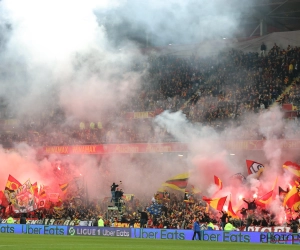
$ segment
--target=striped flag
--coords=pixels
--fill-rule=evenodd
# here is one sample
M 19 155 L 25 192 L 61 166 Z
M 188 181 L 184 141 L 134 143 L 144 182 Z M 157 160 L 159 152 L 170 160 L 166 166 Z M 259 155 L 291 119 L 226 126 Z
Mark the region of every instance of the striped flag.
M 205 197 L 201 198 L 208 203 L 211 207 L 217 210 L 222 211 L 222 210 L 227 198 L 227 196 L 223 197 L 214 199 L 210 199 Z
M 217 185 L 220 191 L 221 189 L 222 191 L 222 183 L 221 179 L 216 176 L 214 176 L 214 181 L 215 185 Z
M 300 204 L 300 197 L 298 193 L 298 190 L 296 186 L 293 186 L 293 187 L 286 195 L 284 199 L 283 205 L 284 207 L 286 206 L 290 208 L 292 208 L 297 211 Z
M 183 173 L 178 175 L 177 175 L 168 180 L 164 183 L 161 185 L 164 187 L 169 187 L 169 188 L 177 190 L 182 191 L 184 192 L 186 187 L 188 183 L 189 175 L 189 173 Z

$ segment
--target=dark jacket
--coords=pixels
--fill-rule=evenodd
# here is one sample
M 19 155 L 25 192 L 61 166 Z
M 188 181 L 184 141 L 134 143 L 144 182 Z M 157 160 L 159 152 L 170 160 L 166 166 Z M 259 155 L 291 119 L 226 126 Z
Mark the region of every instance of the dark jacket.
M 26 224 L 27 220 L 26 222 L 26 217 L 24 216 L 23 215 L 20 219 L 20 224 Z

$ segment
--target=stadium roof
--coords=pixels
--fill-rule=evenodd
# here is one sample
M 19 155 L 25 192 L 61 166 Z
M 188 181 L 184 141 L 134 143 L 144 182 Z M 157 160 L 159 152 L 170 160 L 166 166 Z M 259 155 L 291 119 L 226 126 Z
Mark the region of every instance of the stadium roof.
M 241 27 L 243 27 L 246 36 L 260 36 L 260 22 L 263 18 L 267 25 L 265 34 L 266 34 L 278 31 L 289 31 L 300 30 L 300 0 L 249 0 L 250 7 L 249 9 L 249 5 L 243 12 L 243 20 L 241 20 Z

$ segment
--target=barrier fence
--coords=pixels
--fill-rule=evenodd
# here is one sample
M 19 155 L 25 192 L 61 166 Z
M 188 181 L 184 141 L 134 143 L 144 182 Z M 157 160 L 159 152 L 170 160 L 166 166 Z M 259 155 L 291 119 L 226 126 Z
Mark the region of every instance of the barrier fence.
M 193 230 L 162 229 L 136 228 L 101 227 L 79 226 L 66 226 L 44 225 L 38 225 L 28 224 L 24 225 L 16 224 L 0 224 L 0 234 L 17 234 L 48 235 L 87 236 L 110 237 L 137 238 L 150 239 L 165 240 L 163 239 L 172 240 L 192 240 Z M 300 245 L 300 233 L 295 234 L 287 232 L 253 232 L 233 231 L 229 232 L 217 230 L 213 230 L 211 231 L 201 231 L 200 235 L 202 241 L 225 242 L 261 243 L 264 244 L 293 244 Z

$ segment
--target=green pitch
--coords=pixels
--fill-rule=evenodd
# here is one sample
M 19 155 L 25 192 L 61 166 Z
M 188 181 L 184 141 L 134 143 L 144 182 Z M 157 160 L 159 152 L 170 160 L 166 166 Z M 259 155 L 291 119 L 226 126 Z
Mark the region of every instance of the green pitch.
M 61 236 L 39 235 L 13 234 L 0 234 L 0 249 L 11 250 L 9 249 L 20 250 L 44 249 L 59 250 L 76 250 L 80 249 L 97 250 L 101 249 L 108 250 L 106 249 L 127 250 L 131 249 L 140 250 L 138 249 L 147 250 L 153 249 L 162 250 L 180 250 L 187 249 L 191 250 L 195 249 L 208 250 L 259 250 L 270 249 L 274 250 L 287 249 L 299 249 L 299 246 L 295 245 L 280 245 L 264 244 L 230 243 L 203 242 L 199 241 L 160 240 L 142 239 L 115 238 L 105 237 L 77 236 Z

